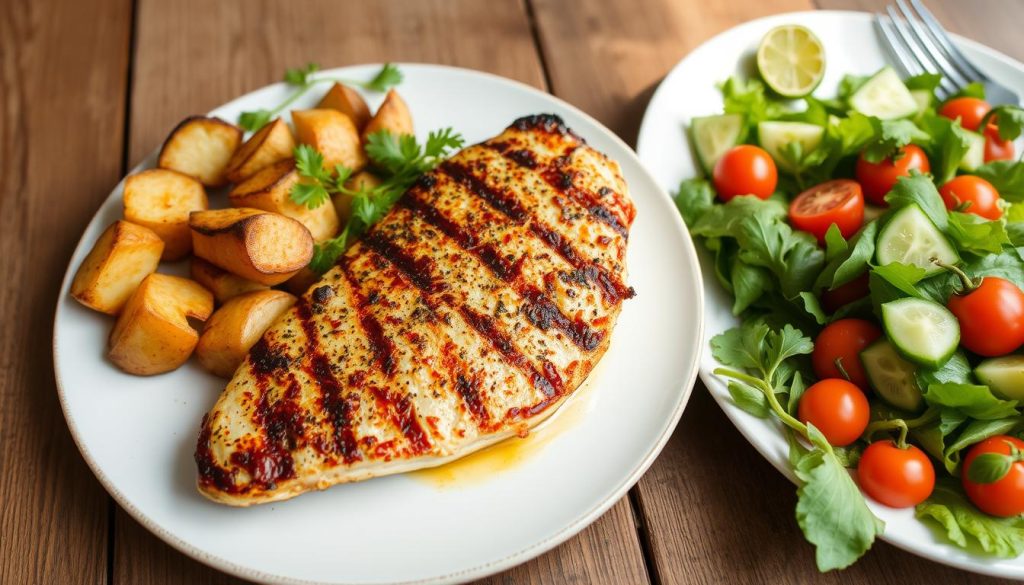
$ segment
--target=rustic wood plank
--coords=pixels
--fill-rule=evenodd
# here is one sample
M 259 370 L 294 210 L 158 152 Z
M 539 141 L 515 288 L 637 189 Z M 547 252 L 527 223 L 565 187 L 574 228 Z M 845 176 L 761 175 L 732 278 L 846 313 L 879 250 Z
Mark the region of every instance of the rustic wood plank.
M 109 499 L 76 449 L 59 408 L 54 379 L 51 348 L 53 311 L 68 259 L 87 221 L 121 173 L 131 10 L 130 0 L 85 3 L 59 0 L 15 1 L 0 4 L 0 247 L 0 274 L 4 275 L 0 290 L 0 438 L 0 583 L 104 583 L 106 579 Z
M 969 2 L 953 0 L 926 0 L 926 4 L 929 8 L 947 29 L 983 43 L 1019 60 L 1024 61 L 1024 46 L 1019 42 L 1020 30 L 1019 22 L 1024 21 L 1024 4 L 1018 0 L 976 0 Z M 818 8 L 827 9 L 868 11 L 873 12 L 884 11 L 886 5 L 891 4 L 895 0 L 814 0 Z
M 937 583 L 987 582 L 981 578 L 920 559 L 881 542 L 862 561 L 843 572 L 819 575 L 815 568 L 812 548 L 806 544 L 794 520 L 795 488 L 742 439 L 699 381 L 681 423 L 665 450 L 635 489 L 653 580 L 659 583 L 749 583 L 864 582 Z M 627 141 L 634 142 L 644 110 L 657 83 L 684 54 L 718 32 L 750 19 L 776 12 L 813 8 L 810 0 L 742 1 L 723 4 L 697 1 L 645 0 L 626 3 L 612 0 L 570 4 L 556 0 L 533 0 L 542 46 L 554 93 L 597 117 Z M 956 6 L 956 18 L 974 10 L 976 23 L 995 13 L 947 0 L 936 11 L 945 21 L 951 18 L 948 7 Z M 1001 37 L 1011 44 L 1017 37 L 1008 33 Z M 831 5 L 845 0 L 820 0 Z
M 285 68 L 314 60 L 325 67 L 376 61 L 414 61 L 444 63 L 493 72 L 540 87 L 546 83 L 521 0 L 482 3 L 472 0 L 398 0 L 370 3 L 356 1 L 287 3 L 230 1 L 211 3 L 194 0 L 174 3 L 140 0 L 129 153 L 132 161 L 138 161 L 161 142 L 168 130 L 185 115 L 205 111 L 242 93 L 277 80 Z M 599 521 L 551 553 L 488 581 L 492 583 L 584 582 L 589 583 L 642 583 L 648 580 L 628 500 L 623 500 Z M 138 584 L 239 582 L 183 556 L 154 537 L 122 511 L 118 510 L 115 533 L 114 582 Z

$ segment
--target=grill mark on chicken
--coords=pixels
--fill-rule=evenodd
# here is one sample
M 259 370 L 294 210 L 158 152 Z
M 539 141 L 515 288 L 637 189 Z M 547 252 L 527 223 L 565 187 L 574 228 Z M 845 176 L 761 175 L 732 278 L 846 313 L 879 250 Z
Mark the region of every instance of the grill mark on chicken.
M 332 438 L 334 450 L 340 455 L 345 463 L 351 463 L 361 459 L 352 423 L 352 414 L 358 410 L 358 397 L 351 393 L 345 396 L 343 387 L 333 373 L 330 363 L 319 348 L 318 333 L 310 303 L 303 297 L 295 305 L 296 313 L 306 337 L 306 372 L 317 384 L 321 391 L 321 402 L 333 428 Z
M 376 386 L 370 386 L 369 389 L 378 404 L 378 409 L 385 413 L 392 424 L 399 429 L 410 445 L 413 454 L 420 454 L 430 450 L 431 444 L 421 424 L 409 394 L 399 395 L 387 389 Z
M 404 206 L 425 221 L 438 229 L 462 249 L 478 258 L 494 275 L 508 284 L 526 303 L 522 310 L 530 323 L 542 331 L 554 327 L 565 333 L 572 343 L 587 351 L 595 349 L 603 338 L 603 333 L 591 330 L 589 326 L 581 320 L 568 318 L 546 294 L 536 287 L 525 283 L 515 265 L 508 262 L 494 246 L 479 243 L 478 238 L 470 231 L 450 220 L 429 203 L 420 198 L 414 188 L 399 202 Z
M 552 164 L 544 166 L 537 161 L 535 154 L 530 151 L 516 148 L 508 142 L 488 142 L 483 144 L 511 161 L 521 168 L 536 173 L 549 185 L 557 191 L 575 201 L 596 219 L 610 227 L 623 238 L 628 239 L 628 229 L 613 210 L 604 205 L 600 196 L 576 184 L 577 171 L 570 168 L 572 154 L 580 145 L 570 146 L 564 154 L 554 160 Z
M 634 290 L 626 285 L 615 275 L 593 262 L 585 259 L 566 238 L 537 219 L 533 218 L 528 224 L 528 229 L 575 268 L 580 277 L 597 285 L 605 301 L 612 305 L 617 305 L 623 300 L 635 296 Z M 457 162 L 447 161 L 439 167 L 446 174 L 472 194 L 477 196 L 501 213 L 518 224 L 523 224 L 530 218 L 515 197 L 506 192 L 502 188 L 489 185 L 466 166 Z
M 359 292 L 359 283 L 352 273 L 345 259 L 342 266 L 342 270 L 348 282 L 351 296 L 355 302 L 355 308 L 358 319 L 370 343 L 371 350 L 378 364 L 388 377 L 394 376 L 396 364 L 394 356 L 395 350 L 393 341 L 383 334 L 383 328 L 378 320 L 368 313 L 368 308 L 371 303 L 371 299 Z M 376 296 L 372 300 L 376 300 Z

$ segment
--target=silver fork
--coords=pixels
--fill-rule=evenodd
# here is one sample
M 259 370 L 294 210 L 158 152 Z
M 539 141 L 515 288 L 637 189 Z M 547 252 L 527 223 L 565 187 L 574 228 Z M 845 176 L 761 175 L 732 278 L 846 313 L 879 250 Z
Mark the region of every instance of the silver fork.
M 1019 105 L 1021 101 L 1016 93 L 991 79 L 971 63 L 955 45 L 953 41 L 934 16 L 919 0 L 896 0 L 896 4 L 887 6 L 885 14 L 875 14 L 874 23 L 890 54 L 908 76 L 924 73 L 939 73 L 944 77 L 936 91 L 937 98 L 944 100 L 955 94 L 968 84 L 979 81 L 985 89 L 986 99 L 992 105 L 1010 104 Z

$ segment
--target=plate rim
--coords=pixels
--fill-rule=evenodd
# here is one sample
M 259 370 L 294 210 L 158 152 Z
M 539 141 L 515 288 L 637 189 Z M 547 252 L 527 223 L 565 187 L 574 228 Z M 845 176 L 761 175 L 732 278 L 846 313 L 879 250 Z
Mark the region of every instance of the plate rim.
M 430 585 L 463 581 L 489 576 L 526 562 L 560 545 L 586 528 L 622 499 L 648 470 L 673 434 L 693 392 L 704 348 L 705 316 L 705 301 L 702 270 L 694 242 L 681 218 L 673 212 L 676 230 L 684 234 L 689 245 L 681 252 L 693 268 L 697 280 L 692 284 L 698 325 L 691 330 L 697 341 L 686 366 L 687 375 L 677 383 L 675 392 L 679 397 L 658 438 L 625 478 L 601 501 L 554 534 L 499 559 L 442 575 L 393 583 L 397 585 Z M 75 273 L 73 261 L 86 243 L 86 233 L 102 207 L 113 197 L 125 178 L 150 164 L 159 150 L 159 145 L 119 180 L 95 210 L 69 258 L 54 312 L 52 338 L 54 374 L 61 411 L 75 444 L 90 470 L 117 504 L 149 531 L 181 553 L 227 574 L 255 581 L 288 585 L 366 585 L 366 582 L 345 581 L 323 582 L 266 573 L 225 559 L 194 546 L 167 530 L 133 505 L 103 471 L 80 435 L 77 425 L 67 406 L 58 350 L 58 331 L 67 292 Z M 663 198 L 671 206 L 671 198 L 646 168 L 633 148 L 600 121 L 573 105 L 552 94 L 520 81 L 485 71 L 442 64 L 403 61 L 391 63 L 401 69 L 426 71 L 440 69 L 452 74 L 482 77 L 493 83 L 508 86 L 544 98 L 589 123 L 622 150 L 653 188 L 654 196 Z M 350 64 L 319 71 L 320 74 L 343 76 L 354 69 L 383 66 L 380 62 Z M 211 112 L 275 87 L 285 87 L 286 83 L 278 82 L 256 88 L 216 106 Z
M 698 49 L 740 28 L 762 24 L 766 21 L 780 20 L 788 17 L 827 16 L 864 21 L 869 21 L 874 16 L 870 12 L 851 10 L 805 10 L 775 13 L 739 23 L 715 34 L 687 52 L 666 74 L 659 83 L 646 108 L 637 137 L 638 150 L 643 141 L 644 135 L 655 122 L 648 115 L 650 106 L 666 88 L 666 82 L 691 56 Z M 879 538 L 900 549 L 924 559 L 975 574 L 1020 580 L 1024 580 L 1024 567 L 1008 569 L 1003 565 L 988 563 L 984 561 L 1014 560 L 997 557 L 985 557 L 964 549 L 955 549 L 969 555 L 968 561 L 924 550 L 914 544 L 919 541 L 893 536 L 883 531 Z M 755 430 L 737 419 L 748 415 L 726 399 L 721 392 L 713 391 L 708 387 L 724 388 L 725 383 L 710 371 L 698 365 L 698 375 L 702 383 L 733 426 L 764 460 L 770 464 L 793 484 L 798 486 L 798 480 L 784 459 L 774 457 L 753 438 Z M 1024 63 L 998 50 L 956 33 L 949 32 L 956 44 L 967 47 L 996 61 L 1000 61 L 1024 75 Z M 947 543 L 940 543 L 947 547 L 953 547 Z M 1014 559 L 1024 559 L 1023 554 Z

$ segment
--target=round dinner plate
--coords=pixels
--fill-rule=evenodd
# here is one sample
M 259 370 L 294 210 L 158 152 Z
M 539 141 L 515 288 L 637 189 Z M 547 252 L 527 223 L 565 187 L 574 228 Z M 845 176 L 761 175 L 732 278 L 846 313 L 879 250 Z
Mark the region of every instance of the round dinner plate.
M 784 24 L 802 24 L 814 32 L 824 44 L 827 62 L 826 74 L 816 94 L 825 95 L 833 91 L 844 74 L 871 74 L 889 62 L 885 49 L 877 37 L 869 14 L 839 11 L 816 11 L 781 14 L 752 21 L 725 31 L 695 49 L 671 71 L 654 94 L 644 116 L 638 140 L 638 154 L 661 188 L 674 192 L 681 180 L 700 175 L 686 132 L 691 117 L 721 113 L 722 99 L 716 85 L 733 74 L 750 75 L 754 53 L 761 38 L 773 27 Z M 929 559 L 971 571 L 1005 577 L 1024 578 L 1024 558 L 1000 559 L 972 553 L 949 544 L 938 531 L 914 518 L 913 509 L 892 509 L 868 500 L 869 508 L 887 524 L 882 538 L 899 547 Z M 711 373 L 719 364 L 706 350 L 701 358 L 700 376 L 716 401 L 748 441 L 783 474 L 795 481 L 788 463 L 788 445 L 776 422 L 753 417 L 735 406 L 723 381 Z M 993 78 L 1024 96 L 1024 65 L 990 48 L 960 37 L 955 37 L 956 42 L 970 60 Z M 711 257 L 702 250 L 700 256 L 705 276 L 705 349 L 713 336 L 739 324 L 731 312 L 732 300 L 712 276 Z
M 625 302 L 608 351 L 582 390 L 549 423 L 560 428 L 518 462 L 472 480 L 440 482 L 404 474 L 338 486 L 283 502 L 241 509 L 212 503 L 197 493 L 193 454 L 202 417 L 226 383 L 205 373 L 193 360 L 174 372 L 149 378 L 124 374 L 105 359 L 106 340 L 114 319 L 85 309 L 67 294 L 72 276 L 104 228 L 122 215 L 122 185 L 115 188 L 88 226 L 71 260 L 57 307 L 54 334 L 55 371 L 66 420 L 86 461 L 117 502 L 145 527 L 182 552 L 224 571 L 264 583 L 436 583 L 462 581 L 501 571 L 538 555 L 576 534 L 619 500 L 654 460 L 679 420 L 693 384 L 702 343 L 703 293 L 695 249 L 667 194 L 643 168 L 630 148 L 597 121 L 562 101 L 526 85 L 484 73 L 435 65 L 401 64 L 405 79 L 398 88 L 411 108 L 422 141 L 427 130 L 451 126 L 471 144 L 495 136 L 519 116 L 543 112 L 559 114 L 575 132 L 620 164 L 638 211 L 627 251 L 628 279 L 638 296 Z M 275 107 L 291 90 L 279 83 L 256 91 L 215 109 L 212 114 L 233 122 L 243 110 Z M 371 79 L 380 65 L 366 65 L 323 72 L 355 79 Z M 293 106 L 297 109 L 313 107 L 321 92 L 313 91 Z M 222 194 L 211 196 L 211 206 L 227 205 Z M 376 106 L 384 96 L 370 94 L 367 98 Z M 154 165 L 154 154 L 135 170 Z M 187 271 L 186 262 L 166 270 Z M 572 408 L 572 421 L 559 425 Z

